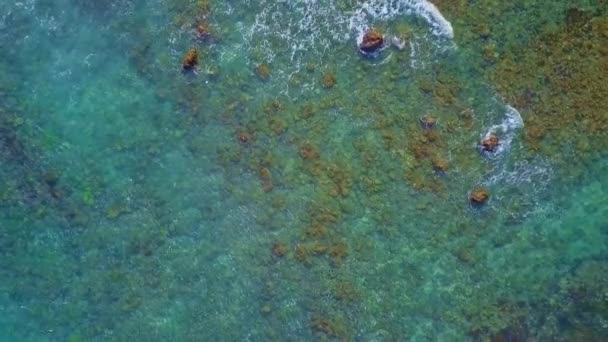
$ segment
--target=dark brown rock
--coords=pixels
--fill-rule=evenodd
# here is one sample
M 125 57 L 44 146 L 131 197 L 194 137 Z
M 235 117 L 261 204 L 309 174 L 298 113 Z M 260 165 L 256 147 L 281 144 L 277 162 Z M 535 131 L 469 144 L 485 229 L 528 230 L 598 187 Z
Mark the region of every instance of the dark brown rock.
M 195 48 L 191 48 L 187 53 L 183 60 L 182 65 L 183 69 L 188 70 L 190 70 L 194 68 L 198 63 L 198 53 L 196 49 Z
M 480 141 L 480 144 L 483 150 L 487 151 L 492 152 L 495 150 L 499 143 L 499 140 L 497 136 L 493 134 L 490 134 L 484 138 Z
M 469 199 L 472 203 L 478 204 L 482 204 L 486 203 L 489 198 L 490 194 L 488 190 L 484 188 L 477 188 L 470 192 Z
M 375 52 L 383 46 L 384 40 L 383 36 L 378 30 L 374 29 L 370 29 L 364 34 L 363 39 L 359 47 L 362 51 L 367 53 L 371 53 Z

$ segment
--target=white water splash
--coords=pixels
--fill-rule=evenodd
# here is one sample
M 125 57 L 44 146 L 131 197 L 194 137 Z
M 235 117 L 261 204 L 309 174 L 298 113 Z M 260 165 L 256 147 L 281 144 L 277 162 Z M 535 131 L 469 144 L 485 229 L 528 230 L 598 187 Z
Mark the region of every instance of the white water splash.
M 400 50 L 402 50 L 406 48 L 407 42 L 405 39 L 397 37 L 398 36 L 393 36 L 391 40 L 392 44 L 398 48 Z
M 450 22 L 446 20 L 434 4 L 428 1 L 422 0 L 373 0 L 364 2 L 354 13 L 350 19 L 350 27 L 357 35 L 357 43 L 360 44 L 364 33 L 369 29 L 369 22 L 373 20 L 380 20 L 387 21 L 402 15 L 413 15 L 421 17 L 431 26 L 433 34 L 439 37 L 453 39 L 453 29 Z
M 519 206 L 519 210 L 509 213 L 510 217 L 519 219 L 551 209 L 548 205 L 547 201 L 543 201 L 543 195 L 549 188 L 554 174 L 552 165 L 547 161 L 540 158 L 528 161 L 520 161 L 510 165 L 502 164 L 491 172 L 482 183 L 485 186 L 511 190 L 496 196 L 496 202 L 504 204 L 516 202 Z
M 340 9 L 336 1 L 305 0 L 297 1 L 279 1 L 261 0 L 255 6 L 261 11 L 255 14 L 255 23 L 251 25 L 243 25 L 239 30 L 248 49 L 263 57 L 267 62 L 271 62 L 279 55 L 288 56 L 293 64 L 298 66 L 302 55 L 318 55 L 331 51 L 333 45 L 350 41 L 357 44 L 361 42 L 364 32 L 376 22 L 387 22 L 402 16 L 416 16 L 423 19 L 428 25 L 438 45 L 447 45 L 443 42 L 450 42 L 453 37 L 453 30 L 451 25 L 431 2 L 423 0 L 373 0 L 365 1 L 350 10 Z
M 485 152 L 486 155 L 491 158 L 495 158 L 501 155 L 506 151 L 510 150 L 513 139 L 518 129 L 524 126 L 523 120 L 519 112 L 514 108 L 508 105 L 506 105 L 505 117 L 501 123 L 490 127 L 482 137 L 482 139 L 488 138 L 491 135 L 497 135 L 499 138 L 499 143 L 494 152 Z
M 480 183 L 487 187 L 496 187 L 510 190 L 496 196 L 497 203 L 517 203 L 519 210 L 508 214 L 515 219 L 521 219 L 542 211 L 550 209 L 542 200 L 542 195 L 547 189 L 553 177 L 553 169 L 551 163 L 538 157 L 532 160 L 521 160 L 513 163 L 511 158 L 507 158 L 513 141 L 517 133 L 524 125 L 521 115 L 515 108 L 505 105 L 505 116 L 501 123 L 491 126 L 482 137 L 486 138 L 491 134 L 497 135 L 501 141 L 494 152 L 482 151 L 487 157 L 494 160 L 494 167 L 484 178 Z
M 547 161 L 540 159 L 532 162 L 521 161 L 507 168 L 507 167 L 502 168 L 487 178 L 484 184 L 491 185 L 499 183 L 509 185 L 524 185 L 528 188 L 535 191 L 543 189 L 549 182 L 552 177 L 552 170 L 551 166 Z

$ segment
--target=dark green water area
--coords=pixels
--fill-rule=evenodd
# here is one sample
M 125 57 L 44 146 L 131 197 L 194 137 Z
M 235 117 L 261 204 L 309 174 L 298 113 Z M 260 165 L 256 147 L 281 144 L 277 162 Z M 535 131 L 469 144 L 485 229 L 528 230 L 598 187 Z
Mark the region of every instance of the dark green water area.
M 151 0 L 27 0 L 0 2 L 0 341 L 608 341 L 608 2 L 604 0 L 439 0 Z M 373 28 L 385 39 L 381 50 L 367 56 L 357 49 L 366 31 Z M 492 151 L 485 151 L 479 142 L 493 134 L 499 141 Z M 185 71 L 182 63 L 196 52 L 199 64 Z M 486 203 L 471 203 L 480 188 Z

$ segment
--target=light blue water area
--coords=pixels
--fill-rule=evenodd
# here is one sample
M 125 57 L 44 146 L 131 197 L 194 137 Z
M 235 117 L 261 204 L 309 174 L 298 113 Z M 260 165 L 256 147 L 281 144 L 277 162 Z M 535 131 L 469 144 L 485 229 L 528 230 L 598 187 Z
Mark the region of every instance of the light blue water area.
M 491 338 L 547 340 L 572 336 L 606 336 L 605 280 L 608 203 L 607 160 L 600 155 L 565 169 L 553 157 L 533 152 L 522 137 L 527 118 L 503 98 L 483 74 L 485 65 L 468 47 L 459 45 L 449 21 L 427 1 L 224 1 L 109 1 L 103 2 L 31 0 L 0 5 L 0 254 L 0 339 L 11 341 L 95 341 L 136 339 L 149 341 L 322 340 L 482 340 Z M 363 56 L 356 48 L 364 32 L 373 25 L 383 31 L 387 45 L 377 56 Z M 501 142 L 494 154 L 481 152 L 478 141 L 491 132 L 500 135 Z M 471 204 L 466 196 L 478 186 L 490 190 L 490 200 L 483 207 Z M 187 49 L 197 48 L 200 61 L 194 72 L 181 70 Z M 435 128 L 424 129 L 419 120 L 426 115 L 438 119 Z M 197 37 L 196 26 L 208 23 L 209 37 Z M 559 7 L 538 21 L 555 22 Z M 538 14 L 537 6 L 522 7 L 523 13 Z

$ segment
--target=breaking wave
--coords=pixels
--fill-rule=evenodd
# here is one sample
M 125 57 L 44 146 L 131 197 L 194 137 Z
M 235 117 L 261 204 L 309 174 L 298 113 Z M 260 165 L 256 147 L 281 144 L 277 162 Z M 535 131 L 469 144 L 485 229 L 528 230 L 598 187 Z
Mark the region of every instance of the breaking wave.
M 429 31 L 440 44 L 453 38 L 453 30 L 451 24 L 441 14 L 435 5 L 428 1 L 420 0 L 375 0 L 365 1 L 349 9 L 345 9 L 335 1 L 309 0 L 279 2 L 268 0 L 263 0 L 256 3 L 256 8 L 262 9 L 255 15 L 255 22 L 251 25 L 242 25 L 238 28 L 249 51 L 254 51 L 258 56 L 262 55 L 265 60 L 270 62 L 279 55 L 287 55 L 292 63 L 298 63 L 301 55 L 325 53 L 336 43 L 342 43 L 352 40 L 353 44 L 361 42 L 363 33 L 373 24 L 380 22 L 388 22 L 400 16 L 414 16 L 422 19 L 429 27 Z
M 373 0 L 364 2 L 358 9 L 356 9 L 350 19 L 350 28 L 357 33 L 357 42 L 360 43 L 364 33 L 369 27 L 369 23 L 374 20 L 379 20 L 388 21 L 400 15 L 414 15 L 424 19 L 431 28 L 433 34 L 437 36 L 452 39 L 453 37 L 453 29 L 449 21 L 445 19 L 435 5 L 428 1 L 422 0 L 404 0 L 398 1 L 392 0 Z
M 513 141 L 519 130 L 525 125 L 520 114 L 514 107 L 506 105 L 504 118 L 501 123 L 493 125 L 481 136 L 485 138 L 492 134 L 498 135 L 500 141 L 494 152 L 484 151 L 481 152 L 492 161 L 494 166 L 492 170 L 484 176 L 481 182 L 483 186 L 501 189 L 494 198 L 501 206 L 510 203 L 517 206 L 518 210 L 507 213 L 512 219 L 519 220 L 529 216 L 549 209 L 542 199 L 544 194 L 549 189 L 549 185 L 553 177 L 553 167 L 546 159 L 538 158 L 514 162 L 515 158 L 511 157 Z

